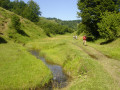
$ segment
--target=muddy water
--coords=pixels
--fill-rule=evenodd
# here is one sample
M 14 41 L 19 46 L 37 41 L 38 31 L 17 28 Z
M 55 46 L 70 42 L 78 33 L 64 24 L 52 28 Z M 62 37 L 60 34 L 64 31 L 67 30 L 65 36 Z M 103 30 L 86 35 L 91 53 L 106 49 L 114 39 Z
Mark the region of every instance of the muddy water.
M 37 56 L 35 57 L 43 61 L 46 65 L 51 71 L 53 75 L 53 78 L 50 84 L 45 86 L 44 89 L 44 90 L 52 90 L 54 88 L 62 88 L 66 86 L 67 86 L 68 82 L 67 84 L 68 78 L 66 74 L 64 74 L 64 73 L 61 66 L 52 64 L 47 62 L 46 62 L 45 58 L 39 56 L 39 52 L 36 50 L 32 50 L 30 51 L 32 55 Z M 47 89 L 45 89 L 45 88 L 46 88 Z

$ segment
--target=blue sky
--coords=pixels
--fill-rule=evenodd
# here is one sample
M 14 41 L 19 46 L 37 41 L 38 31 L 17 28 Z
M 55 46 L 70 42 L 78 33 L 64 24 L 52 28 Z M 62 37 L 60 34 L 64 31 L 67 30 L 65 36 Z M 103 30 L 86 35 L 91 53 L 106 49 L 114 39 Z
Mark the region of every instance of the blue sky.
M 52 17 L 53 19 L 53 17 L 63 20 L 77 20 L 81 18 L 77 18 L 77 13 L 79 10 L 77 8 L 77 1 L 79 0 L 32 0 L 34 1 L 40 6 L 40 10 L 42 13 L 42 15 L 40 16 L 47 17 Z M 22 0 L 27 3 L 29 0 Z M 10 0 L 13 1 L 15 0 Z

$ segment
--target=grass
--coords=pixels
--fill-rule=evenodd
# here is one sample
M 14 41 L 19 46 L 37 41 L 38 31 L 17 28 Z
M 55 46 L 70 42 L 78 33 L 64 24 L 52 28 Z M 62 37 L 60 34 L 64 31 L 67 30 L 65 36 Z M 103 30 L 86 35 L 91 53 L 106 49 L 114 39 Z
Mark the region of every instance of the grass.
M 73 78 L 73 79 L 70 84 L 65 88 L 63 89 L 74 90 L 109 90 L 118 90 L 118 87 L 111 76 L 106 71 L 102 66 L 100 63 L 93 59 L 87 54 L 85 52 L 75 45 L 74 44 L 74 43 L 79 42 L 83 43 L 79 40 L 74 41 L 71 35 L 64 35 L 62 36 L 58 36 L 50 38 L 46 38 L 34 41 L 27 44 L 26 47 L 30 49 L 30 48 L 37 49 L 40 51 L 41 55 L 45 57 L 49 62 L 55 63 L 61 65 L 67 74 Z
M 27 52 L 25 48 L 24 48 L 20 45 L 12 43 L 8 43 L 10 44 L 1 44 L 0 47 L 0 89 L 4 90 L 7 89 L 30 89 L 28 88 L 35 89 L 36 87 L 40 87 L 42 86 L 46 83 L 48 83 L 50 78 L 52 78 L 51 72 L 50 71 L 43 63 L 43 62 L 37 59 L 28 52 Z
M 11 17 L 14 13 L 8 11 L 4 9 L 0 8 L 0 19 L 3 21 L 0 21 L 1 26 L 0 32 L 3 31 L 2 34 L 3 32 L 2 38 L 9 42 L 6 44 L 0 44 L 0 89 L 34 89 L 37 87 L 45 86 L 43 85 L 48 82 L 52 77 L 50 70 L 44 65 L 44 63 L 37 59 L 28 52 L 27 50 L 32 49 L 36 49 L 40 51 L 40 55 L 45 57 L 47 61 L 57 64 L 61 65 L 66 73 L 71 77 L 72 77 L 72 80 L 68 86 L 62 89 L 73 90 L 119 90 L 118 86 L 116 84 L 111 76 L 106 71 L 98 61 L 93 59 L 87 54 L 79 47 L 78 48 L 79 44 L 82 44 L 82 37 L 79 37 L 78 40 L 73 40 L 72 35 L 66 34 L 68 35 L 58 35 L 50 38 L 46 37 L 42 29 L 37 26 L 33 23 L 28 20 L 21 17 L 20 16 L 21 22 L 21 30 L 27 34 L 29 36 L 25 36 L 19 33 L 12 27 L 10 19 Z M 106 55 L 119 60 L 120 56 L 119 53 L 120 49 L 119 46 L 120 44 L 119 39 L 109 44 L 104 45 L 100 45 L 98 44 L 102 41 L 100 40 L 99 40 L 93 43 L 89 42 L 86 43 L 100 51 Z M 23 43 L 25 43 L 25 47 L 22 46 Z
M 119 60 L 120 60 L 120 52 L 119 54 L 120 50 L 120 38 L 117 39 L 110 43 L 102 45 L 99 44 L 102 42 L 104 42 L 104 40 L 100 39 L 94 42 L 95 43 L 89 43 L 88 41 L 88 45 L 90 45 L 90 46 L 95 48 L 96 49 L 100 51 L 105 55 L 111 58 L 113 58 Z
M 11 19 L 14 14 L 14 13 L 4 9 L 0 7 L 0 33 L 4 34 L 2 35 L 0 35 L 1 37 L 5 39 L 5 40 L 9 42 L 9 41 L 13 41 L 17 43 L 20 43 L 24 44 L 28 42 L 37 38 L 42 38 L 46 37 L 44 32 L 43 29 L 42 29 L 38 26 L 36 25 L 32 22 L 28 20 L 23 18 L 24 17 L 18 16 L 20 18 L 21 26 L 21 33 L 17 32 L 18 31 L 14 29 L 11 22 Z
M 21 26 L 21 33 L 17 32 L 18 31 L 14 29 L 11 22 L 11 18 L 14 14 L 14 13 L 4 9 L 0 7 L 0 38 L 6 41 L 8 43 L 4 44 L 0 44 L 0 89 L 6 90 L 4 89 L 30 89 L 28 88 L 35 89 L 36 87 L 40 87 L 45 85 L 44 84 L 49 82 L 49 81 L 52 77 L 51 72 L 44 64 L 43 62 L 37 59 L 28 52 L 22 45 L 24 45 L 28 42 L 38 38 L 42 38 L 46 37 L 42 29 L 33 23 L 28 20 L 21 17 L 22 16 L 17 16 L 20 18 Z M 0 41 L 0 43 L 4 43 L 2 42 Z M 25 34 L 22 34 L 23 33 Z

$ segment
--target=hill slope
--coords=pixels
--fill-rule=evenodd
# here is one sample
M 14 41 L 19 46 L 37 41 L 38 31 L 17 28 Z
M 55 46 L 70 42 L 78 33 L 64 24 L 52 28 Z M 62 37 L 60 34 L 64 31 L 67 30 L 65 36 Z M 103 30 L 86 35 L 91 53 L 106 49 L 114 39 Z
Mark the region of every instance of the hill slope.
M 23 43 L 27 42 L 29 40 L 36 39 L 34 38 L 39 38 L 41 35 L 41 37 L 45 36 L 45 35 L 42 29 L 30 21 L 19 16 L 18 17 L 20 18 L 21 26 L 21 33 L 17 32 L 13 27 L 11 21 L 12 16 L 15 15 L 15 14 L 0 7 L 0 37 L 5 40 L 8 41 L 12 40 L 16 42 Z
M 23 90 L 30 89 L 35 89 L 36 87 L 40 87 L 49 82 L 49 81 L 52 77 L 51 72 L 42 61 L 39 60 L 30 54 L 26 48 L 22 46 L 25 44 L 29 41 L 31 41 L 35 39 L 40 38 L 46 37 L 42 29 L 31 22 L 30 21 L 19 16 L 18 17 L 20 18 L 21 26 L 20 32 L 19 32 L 13 28 L 12 24 L 11 19 L 13 15 L 17 15 L 0 7 L 0 89 L 5 90 L 11 89 L 12 90 L 16 90 L 25 89 Z

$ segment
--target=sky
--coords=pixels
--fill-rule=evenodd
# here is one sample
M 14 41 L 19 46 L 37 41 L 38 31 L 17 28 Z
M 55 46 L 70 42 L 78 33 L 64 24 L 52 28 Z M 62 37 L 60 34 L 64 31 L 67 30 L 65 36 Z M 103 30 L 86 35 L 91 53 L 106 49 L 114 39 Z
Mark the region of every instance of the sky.
M 40 9 L 41 13 L 42 12 L 41 16 L 44 17 L 49 18 L 47 17 L 55 18 L 63 20 L 77 20 L 81 19 L 76 16 L 78 16 L 77 13 L 78 12 L 80 11 L 77 9 L 77 1 L 79 0 L 32 0 L 34 1 L 39 5 Z M 22 0 L 26 3 L 30 0 Z M 15 0 L 10 0 L 13 1 Z

